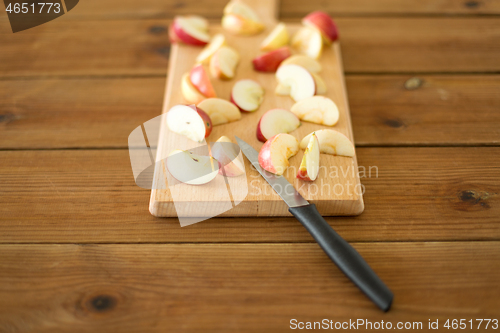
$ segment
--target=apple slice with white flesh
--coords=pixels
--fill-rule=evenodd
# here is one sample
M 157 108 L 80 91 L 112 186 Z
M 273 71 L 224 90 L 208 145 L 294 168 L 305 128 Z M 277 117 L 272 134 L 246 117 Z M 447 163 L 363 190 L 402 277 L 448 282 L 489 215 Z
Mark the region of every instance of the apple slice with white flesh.
M 247 79 L 243 79 L 245 80 L 240 80 L 233 86 L 231 94 L 231 102 L 235 104 L 241 111 L 248 112 L 252 112 L 257 110 L 261 104 L 263 100 L 264 94 L 264 90 L 260 84 L 253 80 Z
M 237 51 L 230 47 L 226 46 L 222 46 L 213 55 L 210 60 L 209 70 L 213 77 L 223 80 L 228 80 L 233 78 L 235 74 L 235 69 L 239 62 L 240 57 Z
M 206 97 L 216 97 L 216 93 L 211 82 L 208 74 L 205 69 L 203 65 L 198 64 L 191 69 L 189 78 L 191 82 L 197 89 L 200 93 Z
M 293 131 L 300 126 L 300 121 L 298 117 L 290 111 L 283 109 L 273 109 L 266 112 L 261 118 L 257 126 L 257 132 L 256 130 L 257 139 L 262 142 L 265 142 L 269 139 L 277 134 L 282 133 L 288 133 Z
M 224 9 L 224 14 L 222 20 L 222 27 L 228 31 L 235 34 L 248 35 L 253 35 L 261 32 L 265 27 L 255 12 L 247 5 L 241 1 L 237 0 L 235 1 L 230 1 Z
M 210 156 L 203 156 L 195 154 L 189 151 L 177 150 L 173 150 L 169 155 L 166 162 L 167 168 L 172 177 L 180 182 L 191 185 L 203 185 L 213 180 L 219 172 L 219 164 L 217 160 Z
M 341 156 L 353 157 L 355 153 L 354 145 L 345 135 L 335 130 L 331 129 L 322 129 L 314 132 L 318 139 L 320 146 L 320 152 L 322 153 Z M 312 135 L 312 133 L 303 138 L 300 144 L 300 149 L 305 149 L 307 146 Z
M 241 151 L 237 145 L 233 143 L 227 136 L 222 136 L 214 143 L 211 149 L 211 154 L 219 163 L 219 173 L 225 176 L 230 177 L 236 177 L 241 175 L 245 173 L 245 170 L 243 158 Z
M 167 126 L 172 132 L 183 135 L 192 140 L 198 142 L 202 142 L 205 138 L 209 136 L 212 130 L 212 123 L 210 117 L 202 110 L 195 106 L 177 105 L 171 108 L 167 113 L 166 118 Z
M 316 11 L 309 14 L 303 18 L 302 23 L 307 26 L 315 27 L 320 31 L 324 40 L 326 44 L 330 44 L 338 39 L 338 30 L 335 23 L 331 17 L 327 13 L 320 11 Z
M 311 136 L 308 144 L 305 151 L 297 174 L 297 178 L 307 181 L 314 181 L 317 177 L 319 172 L 320 152 L 319 146 L 319 142 L 314 132 L 313 132 Z
M 292 38 L 291 46 L 301 53 L 310 57 L 317 60 L 320 56 L 322 51 L 323 42 L 321 33 L 317 29 L 310 27 L 305 26 L 299 29 Z
M 174 18 L 172 26 L 175 34 L 179 40 L 189 45 L 202 46 L 206 45 L 209 41 L 210 37 L 208 33 L 208 24 L 204 18 L 196 16 L 178 16 Z
M 182 78 L 181 81 L 181 91 L 186 102 L 194 104 L 198 104 L 205 99 L 207 97 L 200 93 L 197 88 L 193 85 L 190 79 L 190 73 L 185 73 Z
M 241 119 L 241 113 L 239 109 L 232 103 L 223 99 L 217 98 L 209 98 L 204 100 L 198 104 L 198 108 L 204 111 L 210 118 L 213 126 L 219 125 L 235 121 Z
M 290 48 L 287 46 L 285 46 L 280 48 L 266 53 L 258 56 L 252 60 L 252 65 L 253 63 L 254 70 L 262 72 L 275 72 L 283 61 L 292 55 Z
M 289 165 L 288 159 L 297 154 L 299 149 L 298 140 L 292 135 L 284 133 L 280 133 L 270 138 L 262 147 L 258 156 L 258 160 L 261 167 L 266 170 L 277 175 L 282 175 Z
M 175 32 L 173 25 L 173 23 L 171 23 L 168 28 L 168 34 L 170 43 L 172 43 L 172 44 L 181 42 L 181 41 Z
M 300 54 L 296 55 L 294 55 L 290 57 L 283 61 L 281 65 L 294 64 L 303 67 L 311 73 L 318 73 L 322 70 L 322 66 L 321 65 L 318 61 L 308 56 Z
M 314 96 L 302 100 L 294 104 L 291 109 L 291 112 L 295 114 L 299 119 L 310 122 L 328 126 L 333 126 L 338 123 L 339 117 L 339 112 L 338 108 L 334 102 L 329 98 L 322 96 Z
M 284 23 L 279 23 L 263 41 L 261 44 L 261 50 L 265 51 L 269 51 L 277 49 L 288 44 L 289 42 L 289 34 Z
M 309 97 L 314 96 L 316 89 L 315 82 L 313 76 L 304 68 L 300 66 L 293 64 L 283 65 L 279 67 L 276 73 L 276 77 L 278 81 L 278 83 L 290 87 L 290 95 L 296 102 Z
M 225 45 L 226 45 L 226 39 L 224 35 L 220 34 L 216 34 L 216 35 L 212 37 L 208 45 L 205 46 L 205 47 L 200 53 L 197 57 L 196 60 L 197 63 L 205 64 L 209 64 L 209 62 L 214 53 L 221 47 Z

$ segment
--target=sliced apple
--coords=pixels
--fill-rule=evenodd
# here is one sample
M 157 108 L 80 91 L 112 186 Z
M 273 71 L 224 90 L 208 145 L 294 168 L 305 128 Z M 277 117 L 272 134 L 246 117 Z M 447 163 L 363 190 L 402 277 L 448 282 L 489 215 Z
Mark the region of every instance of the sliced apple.
M 199 17 L 190 17 L 178 16 L 174 18 L 172 27 L 175 33 L 179 40 L 187 44 L 198 46 L 206 45 L 209 41 L 210 37 L 207 30 L 207 26 L 203 22 L 204 19 Z
M 262 147 L 258 156 L 258 160 L 261 167 L 266 170 L 277 175 L 282 175 L 289 165 L 288 159 L 293 156 L 296 155 L 299 149 L 298 140 L 292 135 L 284 133 L 280 133 L 270 138 Z
M 350 157 L 354 156 L 355 152 L 354 146 L 352 142 L 343 134 L 339 132 L 332 129 L 324 129 L 315 131 L 317 137 L 320 145 L 320 152 L 333 155 L 345 156 Z M 300 146 L 301 149 L 305 149 L 307 146 L 312 135 L 312 133 L 302 139 Z
M 228 80 L 233 78 L 235 74 L 235 69 L 239 62 L 240 57 L 237 51 L 230 47 L 226 46 L 222 46 L 215 52 L 210 61 L 209 70 L 213 77 L 224 80 Z
M 299 29 L 293 37 L 292 36 L 291 46 L 301 53 L 306 55 L 314 59 L 316 59 L 320 57 L 322 50 L 323 42 L 321 33 L 317 29 L 310 27 L 305 26 Z
M 241 151 L 237 145 L 233 143 L 227 136 L 222 136 L 214 143 L 211 149 L 211 154 L 214 158 L 218 160 L 219 164 L 219 173 L 225 176 L 230 177 L 236 177 L 241 175 L 245 173 L 245 170 L 243 158 Z
M 209 136 L 212 130 L 212 123 L 210 118 L 207 113 L 193 105 L 194 106 L 179 105 L 175 105 L 167 112 L 166 119 L 168 128 L 173 132 L 185 136 L 193 141 L 202 142 L 205 138 Z
M 201 93 L 206 97 L 216 97 L 216 93 L 211 82 L 208 74 L 205 69 L 203 65 L 199 64 L 200 65 L 196 65 L 191 69 L 189 78 L 191 82 L 197 89 Z
M 216 35 L 212 37 L 210 41 L 200 53 L 197 57 L 196 60 L 197 63 L 205 64 L 209 64 L 209 62 L 214 53 L 221 47 L 225 45 L 226 45 L 226 39 L 224 35 L 220 34 L 216 34 Z
M 198 29 L 208 31 L 209 25 L 209 21 L 205 18 L 201 16 L 197 15 L 188 15 L 182 17 L 192 23 L 190 24 Z
M 289 47 L 286 46 L 281 48 L 268 52 L 257 57 L 252 61 L 254 69 L 261 72 L 275 72 L 283 61 L 292 55 L 291 51 Z
M 284 84 L 278 83 L 278 84 L 275 90 L 275 94 L 283 96 L 289 96 L 290 94 L 291 89 L 290 86 Z
M 294 64 L 303 67 L 311 73 L 318 73 L 322 70 L 322 66 L 321 65 L 318 61 L 308 56 L 300 54 L 296 55 L 294 55 L 290 57 L 283 61 L 281 65 Z
M 217 160 L 209 156 L 203 156 L 195 154 L 189 151 L 178 150 L 174 150 L 167 157 L 166 165 L 169 172 L 174 178 L 180 182 L 191 185 L 203 185 L 213 180 L 219 172 L 219 164 Z
M 256 130 L 257 139 L 262 142 L 265 142 L 269 139 L 277 134 L 282 133 L 288 133 L 293 131 L 300 126 L 300 121 L 298 117 L 290 111 L 283 109 L 273 109 L 266 112 L 261 118 L 257 126 L 257 132 Z
M 207 97 L 200 93 L 197 88 L 191 83 L 190 79 L 190 75 L 189 73 L 185 73 L 182 77 L 181 82 L 181 89 L 183 96 L 186 101 L 186 102 L 194 104 L 200 103 L 203 100 Z
M 327 87 L 325 82 L 322 78 L 322 77 L 315 73 L 311 73 L 314 79 L 316 88 L 315 93 L 317 95 L 321 95 L 326 94 L 327 90 Z
M 302 100 L 296 103 L 292 106 L 291 111 L 293 113 L 300 119 L 306 121 L 329 126 L 333 126 L 338 123 L 339 117 L 339 112 L 338 108 L 334 102 L 329 98 L 322 96 L 314 96 Z
M 311 136 L 305 151 L 297 174 L 297 178 L 302 179 L 308 181 L 313 181 L 317 178 L 319 171 L 320 151 L 319 146 L 319 142 L 314 132 L 313 132 Z
M 232 103 L 228 101 L 218 98 L 209 98 L 204 100 L 198 104 L 198 108 L 204 111 L 210 117 L 213 126 L 223 124 L 241 119 L 241 113 L 237 107 Z
M 254 35 L 259 33 L 266 27 L 262 23 L 249 20 L 242 16 L 234 14 L 228 14 L 223 16 L 222 21 L 222 27 L 226 30 L 234 34 L 245 35 Z
M 261 104 L 263 100 L 264 94 L 264 90 L 260 84 L 253 80 L 247 79 L 243 79 L 245 80 L 240 80 L 233 86 L 231 94 L 231 102 L 235 104 L 241 111 L 248 112 L 252 112 L 257 110 Z
M 315 83 L 313 76 L 304 68 L 300 66 L 292 64 L 287 65 L 283 65 L 279 67 L 276 73 L 276 77 L 279 84 L 290 87 L 290 95 L 295 101 L 299 101 L 305 98 L 309 97 L 314 96 L 316 90 Z
M 289 34 L 284 23 L 279 23 L 263 41 L 261 44 L 261 50 L 268 51 L 274 50 L 286 45 L 289 43 Z
M 175 43 L 181 42 L 181 41 L 175 32 L 173 25 L 173 23 L 172 22 L 169 26 L 168 30 L 168 34 L 170 43 L 174 44 Z
M 316 11 L 307 15 L 302 21 L 304 25 L 314 27 L 318 29 L 321 33 L 324 41 L 328 44 L 330 44 L 338 39 L 338 30 L 335 23 L 331 17 L 327 13 L 320 11 Z
M 241 1 L 230 1 L 224 9 L 224 14 L 222 20 L 222 24 L 223 28 L 232 33 L 244 35 L 251 35 L 259 33 L 265 28 L 264 24 L 260 20 L 256 13 L 247 5 Z

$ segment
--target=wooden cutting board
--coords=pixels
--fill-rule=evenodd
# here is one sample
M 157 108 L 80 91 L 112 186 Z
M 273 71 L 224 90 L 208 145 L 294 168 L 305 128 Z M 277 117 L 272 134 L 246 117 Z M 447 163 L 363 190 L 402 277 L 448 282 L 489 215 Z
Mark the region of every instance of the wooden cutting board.
M 169 175 L 162 160 L 174 149 L 188 149 L 197 145 L 169 130 L 163 122 L 160 129 L 158 145 L 156 151 L 156 165 L 150 203 L 150 212 L 156 217 L 175 217 L 181 203 L 185 205 L 184 214 L 199 215 L 196 211 L 222 216 L 290 216 L 287 206 L 250 164 L 245 157 L 246 176 L 227 178 L 228 182 L 221 175 L 210 183 L 200 186 L 181 184 L 169 187 Z M 210 27 L 210 34 L 223 33 L 227 38 L 229 45 L 239 51 L 241 58 L 235 79 L 229 81 L 211 80 L 219 98 L 229 99 L 231 88 L 237 80 L 250 78 L 258 82 L 265 88 L 265 100 L 257 112 L 242 114 L 242 119 L 236 122 L 215 126 L 206 142 L 214 142 L 224 134 L 235 142 L 234 135 L 238 136 L 259 150 L 263 144 L 256 139 L 256 126 L 261 116 L 267 111 L 274 108 L 290 109 L 294 102 L 289 96 L 276 96 L 274 92 L 277 83 L 274 73 L 260 73 L 253 70 L 251 60 L 260 53 L 259 45 L 277 23 L 276 17 L 277 1 L 259 0 L 249 2 L 266 24 L 266 31 L 256 36 L 235 36 L 223 30 L 219 25 Z M 364 207 L 356 157 L 352 158 L 321 154 L 320 165 L 323 166 L 315 182 L 307 182 L 297 179 L 295 172 L 284 173 L 287 178 L 307 201 L 315 204 L 321 213 L 326 216 L 347 215 L 358 215 L 363 211 Z M 320 74 L 325 81 L 328 89 L 326 96 L 332 99 L 339 107 L 340 117 L 337 125 L 330 127 L 305 122 L 296 130 L 290 133 L 300 141 L 304 136 L 315 130 L 323 128 L 333 128 L 353 140 L 352 128 L 348 104 L 339 41 L 330 47 L 325 47 L 320 59 L 323 69 Z M 186 104 L 180 89 L 182 75 L 190 70 L 195 63 L 195 59 L 202 48 L 178 44 L 173 44 L 171 51 L 163 114 L 173 106 L 179 104 Z M 290 159 L 291 170 L 297 170 L 303 155 L 302 149 L 298 154 Z M 243 193 L 240 198 L 234 189 L 243 185 L 248 188 L 248 193 Z M 291 35 L 300 28 L 300 24 L 286 24 Z M 228 193 L 228 185 L 233 190 L 232 197 Z

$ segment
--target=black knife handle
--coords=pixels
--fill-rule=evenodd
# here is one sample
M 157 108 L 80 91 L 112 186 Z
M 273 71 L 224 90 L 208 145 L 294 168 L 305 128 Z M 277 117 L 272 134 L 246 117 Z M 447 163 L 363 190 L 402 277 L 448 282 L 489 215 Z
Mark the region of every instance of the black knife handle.
M 329 257 L 347 277 L 365 293 L 379 308 L 385 312 L 390 309 L 393 298 L 393 294 L 355 249 L 337 233 L 330 226 L 319 213 L 314 204 L 309 205 L 289 208 L 289 212 L 293 214 L 302 224 L 308 231 Z

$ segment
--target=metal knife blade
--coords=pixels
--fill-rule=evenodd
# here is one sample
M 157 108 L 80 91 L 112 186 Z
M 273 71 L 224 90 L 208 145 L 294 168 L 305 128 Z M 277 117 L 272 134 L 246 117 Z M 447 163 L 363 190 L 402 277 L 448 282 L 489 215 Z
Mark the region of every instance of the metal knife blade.
M 309 205 L 308 201 L 304 199 L 291 183 L 289 183 L 285 177 L 275 175 L 261 168 L 258 161 L 258 152 L 246 142 L 236 136 L 236 139 L 240 148 L 244 154 L 251 163 L 256 169 L 271 186 L 282 199 L 289 207 L 298 207 L 302 206 Z

